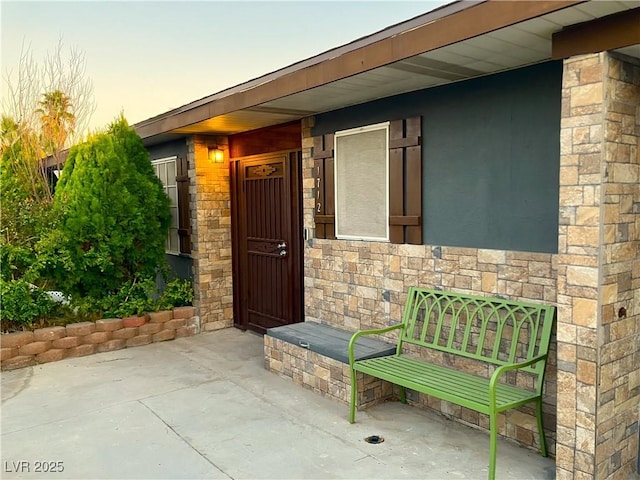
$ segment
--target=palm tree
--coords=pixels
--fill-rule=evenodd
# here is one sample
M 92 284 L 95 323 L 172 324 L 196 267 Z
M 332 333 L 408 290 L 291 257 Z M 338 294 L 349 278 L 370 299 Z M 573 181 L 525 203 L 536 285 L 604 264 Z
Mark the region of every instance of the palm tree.
M 53 167 L 56 171 L 61 169 L 61 159 L 60 155 L 65 146 L 70 135 L 74 133 L 76 118 L 73 112 L 73 106 L 70 97 L 60 90 L 54 90 L 54 91 L 43 94 L 43 99 L 39 102 L 40 108 L 35 111 L 40 114 L 42 156 L 50 156 L 53 160 Z M 45 181 L 46 190 L 48 199 L 52 199 L 52 185 L 49 184 L 49 175 L 50 171 L 47 172 L 46 161 L 39 162 L 42 177 Z
M 43 94 L 43 99 L 39 103 L 40 107 L 36 112 L 40 114 L 40 119 L 42 131 L 44 154 L 56 156 L 64 147 L 68 137 L 74 133 L 75 125 L 75 116 L 72 111 L 73 107 L 70 97 L 60 90 L 57 90 Z

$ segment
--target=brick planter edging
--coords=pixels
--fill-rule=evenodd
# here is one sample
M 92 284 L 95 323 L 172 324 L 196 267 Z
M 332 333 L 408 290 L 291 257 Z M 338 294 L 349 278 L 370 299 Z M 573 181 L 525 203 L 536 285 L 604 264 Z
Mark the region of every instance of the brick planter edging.
M 15 369 L 75 357 L 139 346 L 181 337 L 191 336 L 200 333 L 201 325 L 194 307 L 177 307 L 172 310 L 148 313 L 142 316 L 123 318 L 102 319 L 95 322 L 84 322 L 68 324 L 66 327 L 58 326 L 0 335 L 0 365 L 2 371 Z

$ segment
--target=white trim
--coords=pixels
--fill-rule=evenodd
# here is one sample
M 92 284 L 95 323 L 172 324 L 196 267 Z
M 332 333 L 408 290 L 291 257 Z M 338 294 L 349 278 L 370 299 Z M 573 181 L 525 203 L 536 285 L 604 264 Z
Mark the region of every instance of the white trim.
M 389 134 L 390 122 L 385 122 L 334 132 L 334 179 L 335 231 L 336 239 L 353 240 L 359 240 L 385 242 L 390 242 L 389 211 Z M 373 237 L 349 235 L 339 235 L 338 184 L 338 156 L 337 139 L 341 137 L 378 130 L 385 130 L 386 134 L 386 147 L 384 152 L 385 158 L 385 237 Z
M 164 158 L 155 159 L 151 160 L 151 164 L 153 165 L 161 163 L 165 163 L 173 160 L 177 161 L 177 154 L 176 156 L 162 157 Z
M 179 246 L 180 239 L 178 234 L 178 244 L 176 250 L 170 250 L 166 245 L 171 245 L 171 237 L 172 231 L 178 231 L 180 219 L 179 218 L 180 213 L 179 204 L 179 199 L 177 196 L 177 162 L 178 156 L 175 155 L 151 160 L 152 167 L 165 164 L 174 163 L 174 171 L 176 176 L 172 180 L 174 184 L 170 184 L 170 179 L 167 177 L 167 185 L 160 178 L 160 180 L 163 185 L 163 190 L 170 200 L 171 210 L 175 209 L 178 223 L 178 227 L 173 227 L 170 225 L 167 233 L 167 237 L 165 240 L 165 254 L 177 256 L 181 255 L 180 250 L 180 244 Z M 176 189 L 176 202 L 174 206 L 168 193 L 169 188 Z M 166 173 L 166 166 L 165 171 Z
M 357 127 L 345 130 L 338 131 L 334 133 L 334 138 L 337 137 L 356 134 L 359 133 L 363 133 L 369 131 L 379 130 L 384 129 L 389 130 L 390 122 L 384 122 L 382 123 L 374 124 L 365 126 Z

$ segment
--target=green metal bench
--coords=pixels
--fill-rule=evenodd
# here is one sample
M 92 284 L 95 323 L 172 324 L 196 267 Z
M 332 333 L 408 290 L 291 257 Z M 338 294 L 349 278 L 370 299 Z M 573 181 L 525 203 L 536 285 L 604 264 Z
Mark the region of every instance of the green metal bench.
M 349 345 L 349 359 L 351 375 L 350 423 L 355 421 L 356 399 L 356 372 L 362 372 L 400 386 L 400 400 L 406 403 L 406 388 L 442 399 L 490 416 L 490 440 L 489 479 L 495 479 L 497 436 L 497 413 L 535 401 L 541 453 L 545 457 L 547 452 L 542 420 L 542 395 L 544 375 L 556 307 L 412 287 L 409 291 L 402 322 L 382 329 L 359 331 L 352 336 Z M 357 339 L 364 335 L 382 334 L 399 330 L 396 354 L 363 360 L 354 360 L 354 346 Z M 451 366 L 468 362 L 486 367 L 487 376 L 476 375 Z M 529 378 L 525 383 L 532 386 L 531 390 L 516 385 L 518 374 Z

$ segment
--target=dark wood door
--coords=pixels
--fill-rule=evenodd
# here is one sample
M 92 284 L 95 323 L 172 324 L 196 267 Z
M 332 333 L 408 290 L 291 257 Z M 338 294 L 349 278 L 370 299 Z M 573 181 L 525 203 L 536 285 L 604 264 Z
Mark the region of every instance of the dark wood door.
M 234 322 L 237 327 L 263 333 L 269 328 L 303 321 L 302 304 L 302 249 L 300 181 L 301 156 L 299 151 L 287 151 L 234 159 L 231 166 L 233 202 L 232 206 L 234 278 Z

